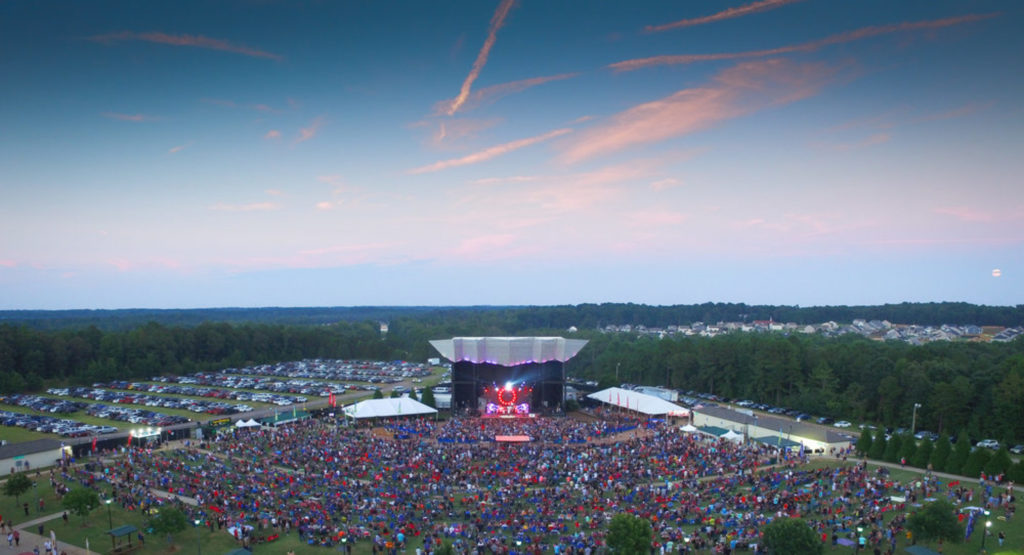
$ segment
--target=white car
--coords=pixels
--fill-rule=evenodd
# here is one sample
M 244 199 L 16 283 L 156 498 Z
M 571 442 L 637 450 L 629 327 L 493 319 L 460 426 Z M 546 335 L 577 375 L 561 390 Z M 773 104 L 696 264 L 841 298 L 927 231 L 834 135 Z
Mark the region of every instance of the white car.
M 992 439 L 986 439 L 978 442 L 975 446 L 982 448 L 986 448 L 995 450 L 999 449 L 999 441 Z
M 851 426 L 852 425 L 850 422 L 843 420 L 834 423 L 835 428 L 836 427 L 843 428 L 847 428 Z

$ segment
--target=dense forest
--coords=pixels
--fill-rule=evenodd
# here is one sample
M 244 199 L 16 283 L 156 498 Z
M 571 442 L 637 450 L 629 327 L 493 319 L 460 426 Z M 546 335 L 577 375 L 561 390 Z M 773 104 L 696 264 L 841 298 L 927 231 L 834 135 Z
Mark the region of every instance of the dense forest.
M 657 306 L 626 303 L 589 304 L 537 307 L 476 306 L 472 307 L 358 307 L 166 309 L 76 310 L 30 310 L 0 311 L 0 322 L 24 325 L 37 329 L 61 329 L 94 326 L 102 330 L 127 330 L 151 322 L 172 326 L 195 326 L 205 323 L 316 325 L 342 322 L 389 321 L 404 318 L 412 318 L 436 322 L 463 320 L 486 326 L 497 326 L 513 331 L 528 328 L 565 329 L 573 325 L 581 330 L 623 324 L 663 327 L 670 325 L 687 325 L 697 322 L 711 323 L 768 320 L 801 324 L 815 324 L 830 321 L 849 323 L 855 319 L 884 320 L 899 324 L 938 325 L 944 324 L 1012 327 L 1024 324 L 1024 306 L 987 306 L 947 302 L 943 303 L 907 303 L 872 306 L 822 306 L 816 307 L 749 305 L 741 303 L 709 303 L 690 305 Z
M 1024 339 L 1009 343 L 937 342 L 919 346 L 847 336 L 831 339 L 814 335 L 770 333 L 733 333 L 712 338 L 675 337 L 663 338 L 597 331 L 605 323 L 686 323 L 685 314 L 703 310 L 698 321 L 728 320 L 727 310 L 754 310 L 742 305 L 709 305 L 705 307 L 647 307 L 639 305 L 583 305 L 575 307 L 443 309 L 420 310 L 391 318 L 389 333 L 381 335 L 377 321 L 343 321 L 325 325 L 208 322 L 195 325 L 170 325 L 152 322 L 125 329 L 103 329 L 95 325 L 43 329 L 25 324 L 0 323 L 0 392 L 38 391 L 55 385 L 146 377 L 307 358 L 332 358 L 422 361 L 436 355 L 427 340 L 456 336 L 521 335 L 557 335 L 589 339 L 589 345 L 566 366 L 571 375 L 599 380 L 603 384 L 631 382 L 713 393 L 728 398 L 741 398 L 803 410 L 813 414 L 908 428 L 914 403 L 923 405 L 917 414 L 918 429 L 957 434 L 965 430 L 972 438 L 1024 439 Z M 965 322 L 943 317 L 960 305 L 930 305 L 937 314 L 922 310 L 921 321 Z M 853 317 L 884 318 L 903 323 L 898 316 L 858 312 Z M 963 314 L 984 313 L 985 307 L 967 307 Z M 576 325 L 580 331 L 568 334 L 567 326 Z M 762 318 L 761 314 L 749 312 L 748 319 Z M 815 319 L 828 317 L 828 313 L 815 314 Z M 973 322 L 991 324 L 988 318 Z

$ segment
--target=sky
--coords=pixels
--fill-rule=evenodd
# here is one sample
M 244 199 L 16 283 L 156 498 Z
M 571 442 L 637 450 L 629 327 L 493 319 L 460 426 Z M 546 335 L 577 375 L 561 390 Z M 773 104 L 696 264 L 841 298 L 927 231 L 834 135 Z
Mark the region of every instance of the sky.
M 768 0 L 585 2 L 563 0 L 385 1 L 350 2 L 249 0 L 157 2 L 0 1 L 0 309 L 415 305 L 536 305 L 631 302 L 660 305 L 720 302 L 814 306 L 946 301 L 999 305 L 1024 304 L 1024 2 Z

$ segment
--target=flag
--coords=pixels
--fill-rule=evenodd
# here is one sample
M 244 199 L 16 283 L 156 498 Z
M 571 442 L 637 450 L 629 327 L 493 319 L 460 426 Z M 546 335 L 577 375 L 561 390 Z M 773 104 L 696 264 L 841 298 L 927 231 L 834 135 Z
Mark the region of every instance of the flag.
M 296 418 L 297 418 L 297 410 L 295 405 L 293 405 L 293 419 Z
M 969 540 L 970 537 L 973 531 L 975 519 L 976 515 L 978 511 L 971 511 L 966 528 L 965 541 Z
M 92 452 L 95 452 L 97 447 L 97 438 L 94 436 L 92 440 L 92 443 L 91 448 Z

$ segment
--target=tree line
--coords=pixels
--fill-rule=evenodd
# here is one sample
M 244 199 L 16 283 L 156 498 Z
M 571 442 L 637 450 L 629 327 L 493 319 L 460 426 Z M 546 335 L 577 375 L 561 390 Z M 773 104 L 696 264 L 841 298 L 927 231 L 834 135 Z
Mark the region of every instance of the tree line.
M 507 329 L 547 328 L 564 329 L 574 326 L 580 329 L 592 329 L 610 325 L 643 325 L 655 327 L 703 323 L 764 321 L 789 322 L 803 325 L 827 322 L 849 323 L 855 319 L 884 320 L 899 324 L 938 325 L 946 324 L 961 325 L 971 324 L 1010 327 L 1024 325 L 1024 306 L 985 306 L 959 302 L 890 304 L 870 306 L 820 306 L 750 305 L 743 303 L 708 303 L 701 304 L 658 306 L 629 303 L 614 303 L 549 306 L 393 307 L 289 307 L 192 309 L 34 310 L 0 311 L 0 322 L 25 325 L 37 329 L 83 328 L 91 325 L 103 330 L 127 330 L 152 322 L 173 326 L 195 326 L 205 323 L 319 325 L 342 322 L 391 321 L 410 318 L 433 322 L 455 320 L 474 322 L 478 327 L 494 325 Z
M 896 427 L 910 427 L 913 405 L 918 402 L 917 429 L 953 435 L 965 429 L 973 438 L 1024 439 L 1024 343 L 936 342 L 917 347 L 901 342 L 882 342 L 851 335 L 831 339 L 815 335 L 768 333 L 732 333 L 711 338 L 674 336 L 663 338 L 618 333 L 605 334 L 592 327 L 568 334 L 560 321 L 555 327 L 524 308 L 505 312 L 494 310 L 424 312 L 392 320 L 387 334 L 381 334 L 377 321 L 347 322 L 313 326 L 254 323 L 205 323 L 194 326 L 170 326 L 153 322 L 125 330 L 103 330 L 96 326 L 45 331 L 25 325 L 0 324 L 0 392 L 38 391 L 52 386 L 195 372 L 309 358 L 327 358 L 422 361 L 438 355 L 427 341 L 456 336 L 554 335 L 587 339 L 591 343 L 566 365 L 569 375 L 598 380 L 604 384 L 636 383 L 712 393 L 727 398 L 744 399 L 806 411 L 811 414 Z

